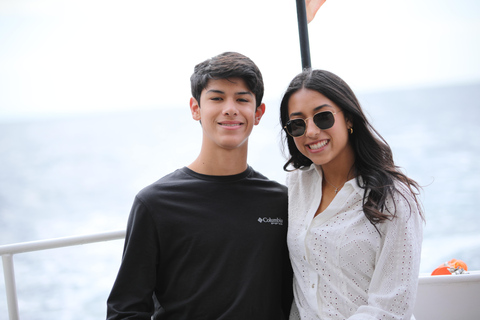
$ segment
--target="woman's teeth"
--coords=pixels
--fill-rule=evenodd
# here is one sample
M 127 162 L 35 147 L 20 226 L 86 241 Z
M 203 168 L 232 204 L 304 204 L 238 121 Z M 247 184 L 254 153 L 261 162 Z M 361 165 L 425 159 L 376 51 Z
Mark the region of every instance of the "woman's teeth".
M 328 144 L 328 140 L 323 140 L 319 142 L 314 144 L 308 145 L 309 148 L 313 150 L 315 150 L 323 147 Z

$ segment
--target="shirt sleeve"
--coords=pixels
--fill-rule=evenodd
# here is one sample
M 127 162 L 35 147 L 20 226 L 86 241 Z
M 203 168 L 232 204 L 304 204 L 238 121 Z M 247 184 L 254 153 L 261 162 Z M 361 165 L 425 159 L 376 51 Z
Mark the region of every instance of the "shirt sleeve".
M 396 217 L 377 225 L 382 235 L 382 241 L 377 255 L 375 268 L 368 291 L 368 304 L 360 307 L 354 315 L 347 319 L 351 320 L 384 319 L 411 319 L 415 304 L 418 282 L 423 231 L 422 219 L 420 215 L 416 204 L 408 193 L 396 193 L 395 198 L 386 203 L 391 212 L 396 212 Z
M 137 196 L 134 201 L 128 221 L 123 256 L 118 274 L 107 302 L 107 320 L 128 319 L 150 319 L 154 312 L 154 302 L 153 297 L 156 281 L 157 266 L 159 259 L 159 250 L 157 232 L 155 225 L 147 207 L 143 203 Z
M 290 310 L 292 306 L 293 299 L 293 272 L 291 264 L 288 253 L 288 249 L 285 244 L 285 249 L 286 253 L 284 254 L 283 271 L 283 275 L 282 280 L 283 278 L 282 289 L 282 308 L 284 313 L 287 318 L 290 313 Z

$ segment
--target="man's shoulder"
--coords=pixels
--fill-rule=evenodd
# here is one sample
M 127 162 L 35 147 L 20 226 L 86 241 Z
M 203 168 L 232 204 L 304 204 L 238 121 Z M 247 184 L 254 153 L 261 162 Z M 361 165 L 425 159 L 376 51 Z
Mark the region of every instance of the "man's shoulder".
M 251 178 L 252 178 L 265 186 L 267 186 L 272 189 L 283 193 L 287 193 L 287 188 L 285 185 L 278 182 L 274 180 L 272 180 L 268 178 L 261 173 L 252 169 L 252 171 Z
M 137 197 L 142 198 L 148 198 L 152 196 L 157 196 L 162 193 L 167 192 L 173 188 L 171 187 L 177 187 L 180 185 L 185 183 L 188 178 L 183 172 L 183 169 L 178 169 L 168 174 L 167 174 L 156 181 L 145 187 L 138 192 Z

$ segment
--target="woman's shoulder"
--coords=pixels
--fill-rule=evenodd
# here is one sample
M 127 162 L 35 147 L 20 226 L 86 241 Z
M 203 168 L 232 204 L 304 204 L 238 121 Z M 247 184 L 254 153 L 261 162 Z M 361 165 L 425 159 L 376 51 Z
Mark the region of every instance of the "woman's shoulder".
M 319 170 L 315 164 L 312 164 L 308 167 L 304 167 L 297 169 L 295 169 L 287 173 L 286 179 L 286 183 L 288 187 L 298 183 L 303 182 L 309 181 L 316 176 L 318 176 L 314 173 L 318 172 L 321 176 L 321 170 Z
M 394 191 L 393 195 L 394 199 L 403 199 L 400 201 L 405 201 L 407 202 L 414 201 L 417 196 L 417 194 L 412 193 L 415 192 L 404 183 L 399 181 L 396 181 L 394 185 Z
M 396 216 L 400 218 L 408 218 L 414 216 L 421 217 L 421 204 L 418 198 L 419 195 L 402 182 L 396 181 L 391 196 L 387 197 L 386 205 L 389 210 Z

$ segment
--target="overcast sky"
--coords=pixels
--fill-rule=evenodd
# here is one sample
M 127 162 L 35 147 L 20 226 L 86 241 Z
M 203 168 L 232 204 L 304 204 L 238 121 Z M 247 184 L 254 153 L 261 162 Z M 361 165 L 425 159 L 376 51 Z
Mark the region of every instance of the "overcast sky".
M 207 1 L 191 0 L 181 1 L 141 0 L 129 1 L 107 0 L 0 0 L 0 121 L 15 118 L 72 113 L 172 106 L 187 107 L 190 96 L 189 79 L 195 64 L 223 51 L 238 51 L 252 58 L 260 66 L 266 82 L 265 100 L 278 100 L 289 82 L 301 69 L 295 0 L 245 0 L 239 1 L 217 0 Z M 312 67 L 330 70 L 345 79 L 356 92 L 375 91 L 386 89 L 458 84 L 480 81 L 480 0 L 441 1 L 421 0 L 387 1 L 327 0 L 309 27 Z

